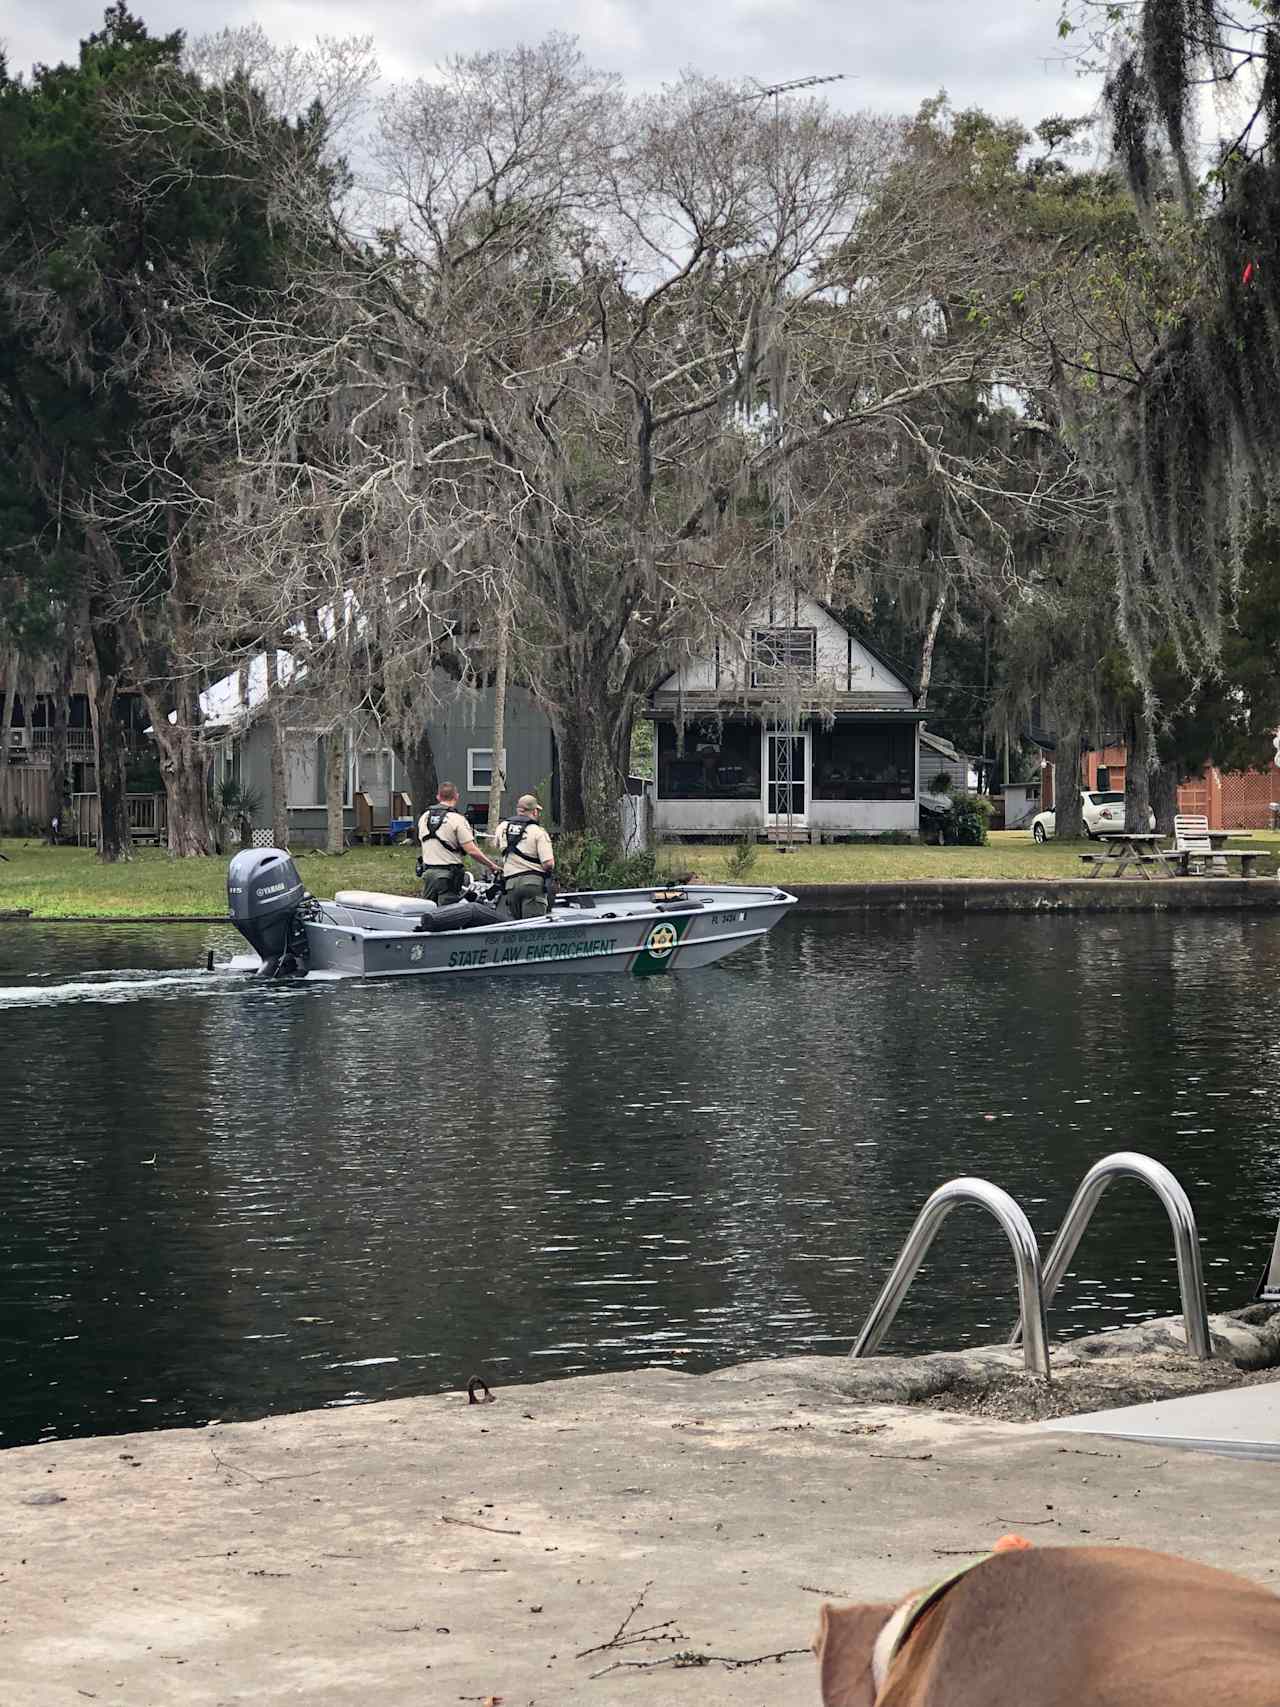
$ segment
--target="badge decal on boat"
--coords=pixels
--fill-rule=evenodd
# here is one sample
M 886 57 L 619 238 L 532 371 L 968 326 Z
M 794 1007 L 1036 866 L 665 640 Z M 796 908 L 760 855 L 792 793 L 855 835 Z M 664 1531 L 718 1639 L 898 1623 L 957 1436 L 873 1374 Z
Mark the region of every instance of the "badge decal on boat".
M 649 976 L 665 973 L 669 968 L 689 921 L 686 915 L 655 923 L 650 929 L 632 964 L 632 972 L 638 976 Z
M 673 924 L 663 923 L 654 926 L 649 933 L 645 946 L 648 953 L 656 959 L 666 958 L 674 949 L 678 941 L 678 934 Z

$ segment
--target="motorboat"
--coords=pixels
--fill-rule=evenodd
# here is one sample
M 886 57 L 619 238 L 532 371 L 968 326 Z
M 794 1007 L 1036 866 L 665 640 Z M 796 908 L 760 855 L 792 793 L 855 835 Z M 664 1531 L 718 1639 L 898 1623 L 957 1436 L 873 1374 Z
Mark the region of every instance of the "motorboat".
M 246 849 L 233 857 L 228 872 L 229 916 L 255 953 L 244 968 L 264 977 L 359 977 L 430 974 L 604 972 L 648 976 L 709 965 L 762 938 L 795 903 L 795 896 L 776 888 L 726 885 L 691 885 L 558 894 L 544 917 L 516 921 L 503 916 L 496 887 L 469 882 L 461 900 L 441 906 L 411 897 L 357 890 L 339 891 L 331 902 L 310 896 L 288 852 L 270 849 Z

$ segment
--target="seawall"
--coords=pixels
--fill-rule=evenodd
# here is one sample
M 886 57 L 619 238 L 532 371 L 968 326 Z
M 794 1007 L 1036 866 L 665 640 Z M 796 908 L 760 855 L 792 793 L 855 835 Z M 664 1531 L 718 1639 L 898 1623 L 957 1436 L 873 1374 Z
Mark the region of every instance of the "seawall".
M 1227 878 L 1160 879 L 948 879 L 830 884 L 796 884 L 788 887 L 797 897 L 799 910 L 812 912 L 907 911 L 975 913 L 1102 912 L 1280 911 L 1280 880 Z

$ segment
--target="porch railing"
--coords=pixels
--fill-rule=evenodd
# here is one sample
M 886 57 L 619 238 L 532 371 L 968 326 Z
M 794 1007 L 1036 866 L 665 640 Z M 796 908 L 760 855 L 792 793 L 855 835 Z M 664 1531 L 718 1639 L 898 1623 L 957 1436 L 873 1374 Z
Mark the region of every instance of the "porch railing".
M 54 743 L 52 730 L 44 727 L 35 728 L 12 728 L 9 733 L 8 753 L 11 761 L 47 767 L 50 762 Z M 66 732 L 66 750 L 68 757 L 79 760 L 93 757 L 94 749 L 92 730 L 73 727 Z
M 94 747 L 92 729 L 76 727 L 66 729 L 66 749 L 68 754 L 83 755 L 93 753 Z M 50 751 L 53 745 L 53 731 L 47 728 L 37 727 L 29 731 L 31 750 L 37 754 Z
M 167 834 L 166 804 L 164 794 L 130 794 L 125 797 L 131 836 L 139 842 L 163 841 Z M 72 797 L 73 819 L 79 845 L 97 845 L 100 835 L 100 817 L 99 796 L 95 794 L 76 794 Z

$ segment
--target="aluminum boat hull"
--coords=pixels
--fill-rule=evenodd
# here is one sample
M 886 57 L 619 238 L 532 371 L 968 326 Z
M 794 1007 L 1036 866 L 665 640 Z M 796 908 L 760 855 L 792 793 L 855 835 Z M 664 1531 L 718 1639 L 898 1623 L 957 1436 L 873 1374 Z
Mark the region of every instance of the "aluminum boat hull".
M 601 973 L 652 976 L 709 965 L 762 938 L 795 903 L 795 897 L 779 889 L 724 886 L 683 886 L 684 901 L 656 903 L 651 890 L 599 892 L 557 903 L 550 916 L 446 932 L 420 932 L 395 913 L 367 903 L 382 899 L 392 906 L 396 898 L 363 897 L 360 903 L 338 901 L 318 903 L 319 915 L 305 922 L 310 977 L 500 974 Z

